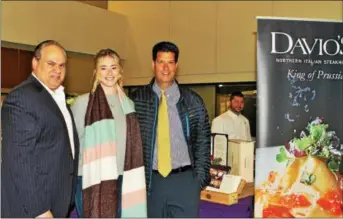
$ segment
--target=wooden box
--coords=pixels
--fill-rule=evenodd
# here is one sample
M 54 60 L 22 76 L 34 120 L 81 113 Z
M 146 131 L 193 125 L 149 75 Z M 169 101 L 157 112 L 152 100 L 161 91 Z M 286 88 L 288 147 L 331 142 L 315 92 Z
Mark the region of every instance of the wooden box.
M 207 201 L 210 202 L 217 203 L 225 205 L 232 205 L 238 203 L 238 197 L 239 195 L 242 191 L 246 183 L 244 179 L 241 179 L 241 177 L 240 178 L 239 176 L 240 180 L 239 184 L 233 193 L 232 191 L 234 190 L 230 189 L 231 190 L 230 192 L 226 192 L 222 190 L 218 189 L 219 190 L 215 190 L 209 187 L 206 187 L 201 193 L 201 200 Z
M 248 183 L 245 184 L 243 189 L 239 195 L 238 193 L 238 199 L 242 199 L 250 196 L 254 196 L 255 191 L 254 188 L 254 183 L 252 182 Z
M 214 154 L 222 159 L 221 165 L 226 165 L 226 156 L 228 159 L 228 164 L 231 168 L 230 174 L 240 176 L 248 182 L 254 182 L 254 148 L 255 144 L 253 141 L 231 140 L 228 141 L 228 153 L 226 154 L 226 141 L 218 139 L 215 144 L 214 150 Z
M 254 142 L 250 141 L 229 140 L 229 159 L 229 164 L 231 167 L 231 174 L 240 176 L 248 182 L 254 182 Z
M 225 205 L 229 205 L 236 204 L 238 201 L 238 196 L 237 192 L 231 193 L 230 194 L 218 192 L 213 191 L 203 190 L 201 193 L 201 200 L 217 203 Z

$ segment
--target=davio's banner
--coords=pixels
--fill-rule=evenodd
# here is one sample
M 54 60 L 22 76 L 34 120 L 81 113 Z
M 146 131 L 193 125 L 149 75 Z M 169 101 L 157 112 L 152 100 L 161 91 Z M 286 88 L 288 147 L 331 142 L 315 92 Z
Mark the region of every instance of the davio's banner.
M 257 75 L 258 109 L 258 126 L 255 174 L 255 217 L 305 217 L 309 218 L 318 217 L 337 217 L 342 218 L 342 167 L 342 159 L 343 147 L 342 143 L 343 135 L 343 22 L 269 18 L 260 17 L 258 21 L 257 55 L 258 71 Z

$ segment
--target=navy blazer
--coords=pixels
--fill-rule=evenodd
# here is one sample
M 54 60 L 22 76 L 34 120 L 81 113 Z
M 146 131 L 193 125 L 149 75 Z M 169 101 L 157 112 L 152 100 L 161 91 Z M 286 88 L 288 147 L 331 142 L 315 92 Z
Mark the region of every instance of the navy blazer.
M 73 160 L 67 127 L 63 115 L 55 101 L 49 93 L 35 77 L 31 75 L 28 79 L 12 90 L 7 96 L 3 103 L 1 112 L 2 116 L 2 152 L 1 175 L 1 217 L 35 217 L 49 210 L 51 211 L 54 217 L 66 217 L 74 200 L 75 182 L 77 174 L 79 153 L 79 141 L 71 111 L 68 107 L 73 123 L 75 154 L 75 158 Z

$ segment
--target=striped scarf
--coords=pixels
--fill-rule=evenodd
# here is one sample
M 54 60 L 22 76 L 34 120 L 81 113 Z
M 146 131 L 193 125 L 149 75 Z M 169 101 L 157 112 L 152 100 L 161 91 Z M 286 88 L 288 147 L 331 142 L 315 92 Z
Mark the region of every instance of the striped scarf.
M 121 200 L 121 217 L 147 217 L 146 202 L 146 188 L 144 170 L 142 144 L 138 122 L 135 113 L 133 103 L 125 94 L 121 88 L 117 86 L 118 95 L 121 104 L 121 108 L 126 116 L 127 132 L 125 157 L 121 199 L 117 197 L 118 183 L 118 176 L 116 157 L 119 156 L 116 149 L 117 145 L 117 139 L 122 136 L 116 136 L 116 129 L 121 128 L 115 126 L 115 122 L 102 87 L 99 84 L 94 93 L 90 93 L 88 105 L 85 120 L 85 141 L 82 154 L 82 185 L 83 217 L 117 217 L 117 211 L 118 201 Z

